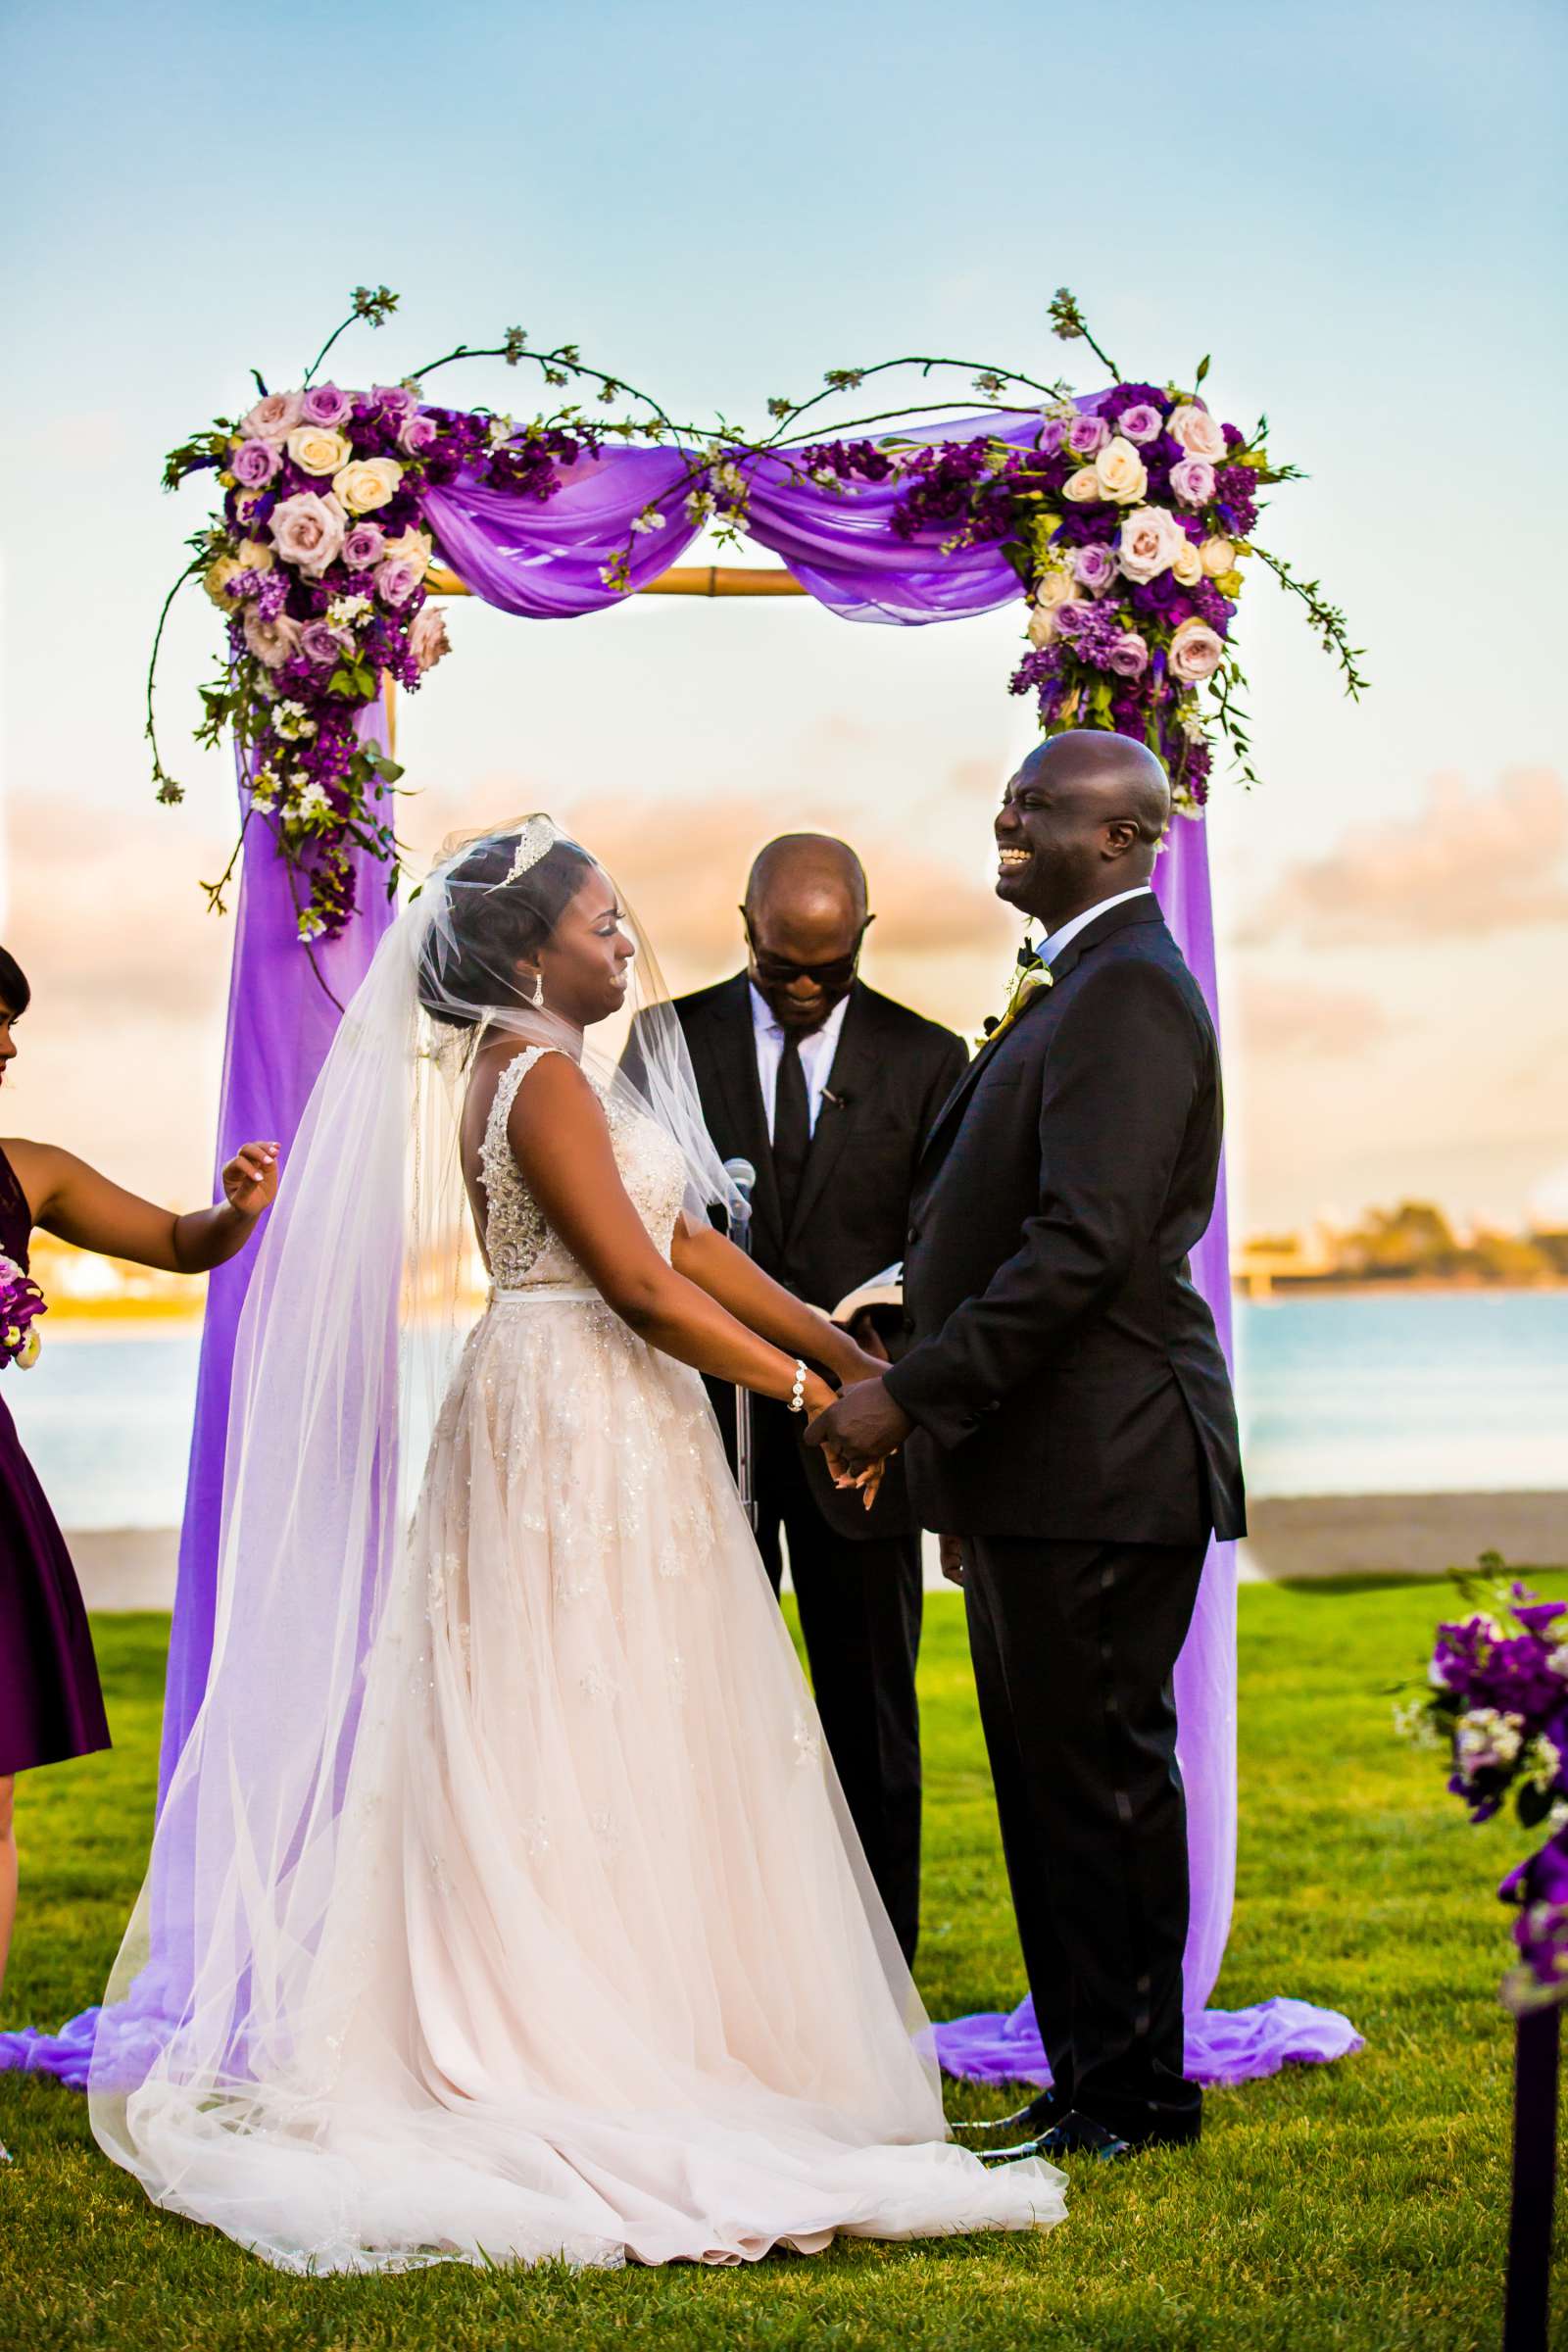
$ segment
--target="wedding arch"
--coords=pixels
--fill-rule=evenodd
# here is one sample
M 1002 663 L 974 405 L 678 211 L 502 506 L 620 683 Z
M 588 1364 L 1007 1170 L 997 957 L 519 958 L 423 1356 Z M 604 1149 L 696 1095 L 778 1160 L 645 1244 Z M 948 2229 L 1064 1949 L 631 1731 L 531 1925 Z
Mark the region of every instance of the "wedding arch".
M 906 626 L 960 619 L 1020 599 L 1028 640 L 1008 686 L 1035 697 L 1043 730 L 1102 726 L 1140 737 L 1166 760 L 1181 812 L 1155 881 L 1168 919 L 1216 1014 L 1213 936 L 1202 814 L 1219 750 L 1252 778 L 1233 626 L 1249 566 L 1266 569 L 1295 597 L 1355 696 L 1364 684 L 1342 613 L 1254 536 L 1261 492 L 1298 474 L 1268 458 L 1265 419 L 1248 435 L 1204 403 L 1205 359 L 1188 385 L 1123 380 L 1065 288 L 1050 304 L 1055 334 L 1087 345 L 1110 381 L 1088 395 L 993 365 L 918 356 L 830 370 L 808 399 L 771 398 L 764 435 L 677 423 L 654 398 L 564 345 L 535 352 L 520 328 L 484 350 L 461 346 L 395 382 L 353 391 L 320 376 L 327 357 L 351 325 L 384 326 L 399 298 L 364 286 L 296 389 L 270 391 L 170 453 L 166 487 L 211 472 L 220 495 L 163 609 L 148 672 L 147 728 L 160 799 L 183 797 L 159 753 L 153 710 L 159 646 L 174 595 L 198 578 L 223 617 L 223 644 L 197 740 L 235 739 L 240 833 L 227 872 L 204 888 L 219 908 L 239 877 L 216 1158 L 256 1133 L 291 1142 L 339 1018 L 388 922 L 398 887 L 393 695 L 419 687 L 448 650 L 444 600 L 467 594 L 526 619 L 582 618 L 641 594 L 807 595 L 843 618 Z M 1226 2014 L 1205 2010 L 1229 1934 L 1235 1860 L 1235 1592 L 1231 1546 L 1213 1547 L 1178 1677 L 1195 1896 L 1186 1969 L 1190 2067 L 1208 2081 L 1234 2081 L 1355 2046 L 1346 2020 L 1290 2000 Z M 161 1792 L 201 1703 L 211 1654 L 228 1402 L 235 1339 L 253 1252 L 210 1279 L 164 1709 Z M 945 2065 L 969 2076 L 1045 2079 L 1044 2057 L 1028 2005 L 936 2029 Z M 482 358 L 535 370 L 557 405 L 525 420 L 433 403 L 428 379 L 451 365 Z M 0 2036 L 0 2058 L 84 2082 L 96 2017 L 89 2011 L 54 2036 Z M 1194 1269 L 1230 1351 L 1230 1298 L 1223 1196 Z M 732 548 L 749 539 L 781 560 L 783 570 L 677 562 L 705 528 Z M 863 386 L 912 370 L 921 397 L 898 407 L 861 409 Z

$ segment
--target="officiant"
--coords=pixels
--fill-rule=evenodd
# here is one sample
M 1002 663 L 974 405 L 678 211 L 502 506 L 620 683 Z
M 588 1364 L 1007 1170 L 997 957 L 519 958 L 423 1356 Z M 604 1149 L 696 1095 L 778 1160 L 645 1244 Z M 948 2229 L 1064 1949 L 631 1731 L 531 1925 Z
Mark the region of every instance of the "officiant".
M 857 970 L 872 917 L 861 860 L 843 841 L 805 832 L 771 842 L 755 860 L 742 905 L 747 969 L 676 1002 L 710 1131 L 722 1156 L 747 1158 L 757 1169 L 752 1237 L 757 1263 L 799 1296 L 828 1311 L 903 1255 L 917 1152 L 967 1059 L 956 1036 L 864 985 Z M 819 1456 L 801 1444 L 803 1422 L 780 1404 L 752 1399 L 759 1548 L 777 1592 L 786 1544 L 814 1691 L 835 1767 L 881 1895 L 906 1957 L 912 1960 L 918 1928 L 921 1777 L 915 1672 L 921 1618 L 920 1538 L 896 1457 L 869 1513 L 858 1494 L 836 1492 Z M 710 1384 L 727 1446 L 735 1447 L 733 1392 Z M 856 1336 L 876 1347 L 863 1324 Z

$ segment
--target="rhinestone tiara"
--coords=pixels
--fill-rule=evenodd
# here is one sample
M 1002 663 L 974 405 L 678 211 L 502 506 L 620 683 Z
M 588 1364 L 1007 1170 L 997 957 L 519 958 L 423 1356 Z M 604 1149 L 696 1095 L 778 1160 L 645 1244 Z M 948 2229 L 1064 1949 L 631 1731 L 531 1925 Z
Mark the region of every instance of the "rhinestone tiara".
M 515 881 L 543 859 L 553 846 L 564 837 L 552 818 L 546 814 L 535 814 L 526 820 L 519 832 L 516 851 L 502 887 Z

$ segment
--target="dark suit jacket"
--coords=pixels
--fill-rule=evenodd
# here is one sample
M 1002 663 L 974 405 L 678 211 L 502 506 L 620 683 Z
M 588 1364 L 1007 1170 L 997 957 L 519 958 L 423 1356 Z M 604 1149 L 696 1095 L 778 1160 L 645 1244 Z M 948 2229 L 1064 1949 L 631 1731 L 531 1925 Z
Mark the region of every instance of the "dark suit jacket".
M 924 1525 L 951 1534 L 1174 1544 L 1246 1532 L 1237 1424 L 1228 1375 L 1209 1309 L 1191 1282 L 1188 1255 L 1211 1221 L 1223 1133 L 1218 1046 L 1204 1001 L 1151 896 L 1110 908 L 1070 941 L 1053 965 L 1053 982 L 971 1065 L 938 1117 L 922 1157 L 906 1255 L 906 1307 L 915 1343 L 888 1376 L 888 1389 L 918 1426 L 906 1446 L 913 1502 Z
M 758 1070 L 749 981 L 743 974 L 675 1002 L 694 1066 L 705 1121 L 722 1158 L 744 1156 L 758 1168 L 753 1223 L 753 1253 L 762 1269 L 812 1304 L 831 1311 L 852 1290 L 902 1257 L 919 1151 L 934 1116 L 965 1065 L 965 1049 L 955 1035 L 857 981 L 852 990 L 827 1085 L 806 1169 L 790 1229 L 783 1228 Z M 891 1467 L 877 1503 L 867 1514 L 857 1495 L 838 1495 L 816 1451 L 804 1449 L 807 1473 L 818 1507 L 838 1533 L 866 1538 L 912 1532 L 914 1526 L 902 1477 Z

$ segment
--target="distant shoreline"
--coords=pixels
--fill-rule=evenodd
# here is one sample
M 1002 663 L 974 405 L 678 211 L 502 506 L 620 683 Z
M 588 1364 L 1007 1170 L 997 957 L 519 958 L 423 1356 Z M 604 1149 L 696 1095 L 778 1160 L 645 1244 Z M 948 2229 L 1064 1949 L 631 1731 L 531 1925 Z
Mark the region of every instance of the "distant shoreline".
M 1260 1291 L 1246 1277 L 1232 1277 L 1232 1296 L 1262 1304 L 1306 1298 L 1416 1296 L 1511 1297 L 1558 1294 L 1568 1290 L 1568 1281 L 1554 1278 L 1525 1283 L 1487 1282 L 1483 1280 L 1420 1278 L 1385 1280 L 1273 1277 L 1266 1291 Z

